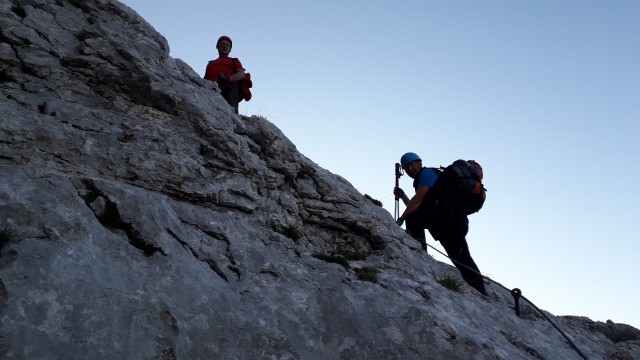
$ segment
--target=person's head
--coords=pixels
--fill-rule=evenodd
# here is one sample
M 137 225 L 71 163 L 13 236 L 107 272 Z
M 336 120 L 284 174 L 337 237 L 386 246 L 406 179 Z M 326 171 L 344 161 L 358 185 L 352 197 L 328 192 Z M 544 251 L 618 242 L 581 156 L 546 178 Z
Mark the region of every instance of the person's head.
M 406 174 L 412 178 L 414 178 L 418 176 L 422 167 L 422 161 L 420 157 L 416 154 L 412 152 L 408 152 L 401 156 L 400 163 Z
M 216 49 L 217 49 L 220 56 L 228 56 L 231 51 L 232 45 L 232 41 L 229 36 L 224 36 L 224 35 L 219 37 L 216 44 Z

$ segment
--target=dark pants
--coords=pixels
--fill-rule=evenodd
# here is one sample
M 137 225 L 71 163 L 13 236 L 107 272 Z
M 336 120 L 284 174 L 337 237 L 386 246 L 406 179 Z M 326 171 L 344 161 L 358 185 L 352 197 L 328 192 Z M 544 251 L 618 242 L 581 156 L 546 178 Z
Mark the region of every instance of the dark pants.
M 454 264 L 458 269 L 463 279 L 471 286 L 481 293 L 486 294 L 484 283 L 478 267 L 471 256 L 466 239 L 468 231 L 468 217 L 464 214 L 448 208 L 438 211 L 428 211 L 421 209 L 408 215 L 406 219 L 407 229 L 412 236 L 419 241 L 425 241 L 425 233 L 424 229 L 428 229 L 433 238 L 439 241 Z
M 241 100 L 239 88 L 236 82 L 232 82 L 229 86 L 221 91 L 221 93 L 225 100 L 233 107 L 236 114 L 238 113 L 239 103 Z
M 226 101 L 230 105 L 234 108 L 234 113 L 238 114 L 239 103 L 243 98 L 240 91 L 238 82 L 231 82 L 229 78 L 221 73 L 217 77 L 216 81 L 221 91 L 221 94 Z

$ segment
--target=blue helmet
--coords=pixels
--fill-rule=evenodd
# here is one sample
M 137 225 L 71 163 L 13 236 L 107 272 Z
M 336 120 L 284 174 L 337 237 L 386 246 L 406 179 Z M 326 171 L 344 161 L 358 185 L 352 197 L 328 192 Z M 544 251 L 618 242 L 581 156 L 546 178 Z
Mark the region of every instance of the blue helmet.
M 408 152 L 401 156 L 400 163 L 403 168 L 408 164 L 413 161 L 421 161 L 421 158 L 416 154 L 412 152 Z

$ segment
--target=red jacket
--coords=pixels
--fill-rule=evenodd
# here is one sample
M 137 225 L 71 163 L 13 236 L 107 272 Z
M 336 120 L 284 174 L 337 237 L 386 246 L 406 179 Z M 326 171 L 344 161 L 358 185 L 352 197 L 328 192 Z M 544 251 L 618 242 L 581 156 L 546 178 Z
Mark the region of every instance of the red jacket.
M 233 58 L 229 57 L 220 57 L 216 59 L 209 62 L 207 66 L 204 78 L 208 80 L 216 81 L 219 73 L 222 73 L 227 76 L 230 76 L 234 74 L 240 69 L 244 69 L 239 59 L 236 59 L 236 65 L 234 69 L 233 62 Z

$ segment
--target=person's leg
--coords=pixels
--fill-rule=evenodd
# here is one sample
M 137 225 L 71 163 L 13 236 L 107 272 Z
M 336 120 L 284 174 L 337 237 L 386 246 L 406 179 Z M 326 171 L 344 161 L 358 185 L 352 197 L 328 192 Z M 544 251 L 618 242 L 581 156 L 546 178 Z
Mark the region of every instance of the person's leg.
M 239 88 L 237 83 L 232 83 L 229 90 L 229 97 L 228 101 L 230 105 L 234 108 L 235 113 L 238 114 L 239 112 L 239 102 L 241 101 Z
M 448 255 L 453 261 L 454 265 L 458 268 L 463 279 L 471 286 L 482 294 L 487 294 L 484 284 L 483 278 L 478 267 L 471 256 L 466 239 L 466 235 L 468 231 L 468 221 L 465 215 L 456 214 L 453 218 L 451 225 L 447 230 L 440 241 Z
M 237 114 L 238 112 L 240 97 L 238 86 L 232 83 L 231 86 L 228 87 L 221 91 L 222 97 L 226 100 L 228 104 L 234 108 L 234 112 Z
M 418 210 L 406 216 L 405 220 L 406 228 L 410 235 L 420 243 L 422 248 L 426 251 L 427 249 L 425 231 L 426 226 L 425 221 L 425 215 L 422 211 Z

